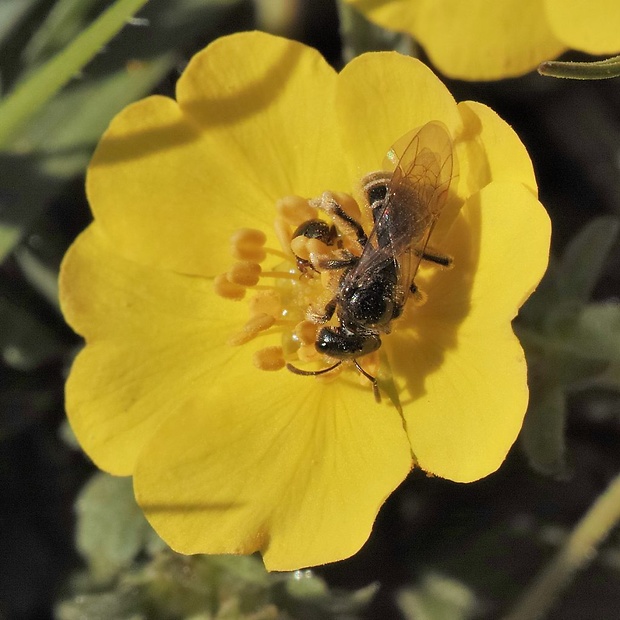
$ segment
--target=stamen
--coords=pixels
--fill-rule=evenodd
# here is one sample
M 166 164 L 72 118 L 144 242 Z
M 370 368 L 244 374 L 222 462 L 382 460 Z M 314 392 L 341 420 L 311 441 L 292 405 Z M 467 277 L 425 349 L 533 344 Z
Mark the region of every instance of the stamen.
M 246 287 L 250 287 L 257 284 L 261 275 L 261 267 L 258 263 L 250 261 L 244 261 L 235 263 L 227 273 L 226 277 L 231 283 Z
M 299 273 L 296 274 L 294 273 L 278 271 L 272 271 L 268 272 L 262 272 L 261 277 L 281 278 L 296 281 L 299 279 Z
M 243 327 L 241 331 L 229 338 L 227 342 L 230 346 L 239 346 L 248 342 L 255 338 L 259 333 L 268 329 L 274 325 L 276 321 L 275 317 L 267 314 L 257 314 L 250 319 Z
M 231 237 L 231 253 L 233 257 L 239 260 L 245 260 L 260 263 L 266 258 L 266 249 L 263 247 L 266 241 L 266 235 L 262 231 L 254 229 L 239 229 L 234 232 Z
M 290 250 L 290 243 L 292 235 L 291 227 L 287 223 L 284 219 L 280 217 L 276 217 L 274 220 L 274 229 L 279 242 L 281 246 L 284 251 L 289 253 L 289 257 L 292 258 Z
M 276 204 L 276 209 L 279 217 L 283 219 L 286 223 L 295 228 L 306 221 L 317 218 L 318 212 L 316 208 L 312 206 L 307 199 L 295 195 L 291 195 L 278 200 Z
M 277 371 L 285 367 L 285 361 L 282 346 L 271 346 L 262 349 L 256 352 L 253 357 L 253 362 L 255 366 L 261 370 L 270 371 Z
M 223 298 L 238 301 L 242 300 L 244 298 L 246 291 L 245 287 L 229 281 L 226 274 L 220 274 L 214 278 L 214 290 L 216 294 Z
M 280 250 L 266 247 L 264 249 L 266 253 L 271 255 L 276 256 L 282 259 L 290 262 L 294 264 L 295 262 L 292 257 L 290 253 L 286 253 Z

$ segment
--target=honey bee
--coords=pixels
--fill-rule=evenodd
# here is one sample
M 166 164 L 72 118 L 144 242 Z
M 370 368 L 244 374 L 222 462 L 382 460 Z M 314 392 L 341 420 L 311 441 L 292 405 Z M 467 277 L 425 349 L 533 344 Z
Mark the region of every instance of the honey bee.
M 338 325 L 323 326 L 318 332 L 315 344 L 316 351 L 338 360 L 335 364 L 317 371 L 305 371 L 287 363 L 287 368 L 296 374 L 313 376 L 330 372 L 346 361 L 352 361 L 357 369 L 372 383 L 375 399 L 380 403 L 380 394 L 376 378 L 363 369 L 358 359 L 381 348 L 381 335 L 390 333 L 392 321 L 401 316 L 408 298 L 419 291 L 414 281 L 422 260 L 446 267 L 451 266 L 451 258 L 427 250 L 429 238 L 447 200 L 454 169 L 453 144 L 447 128 L 442 122 L 432 121 L 400 139 L 389 151 L 386 160 L 396 165 L 392 173 L 382 171 L 369 174 L 362 179 L 362 189 L 373 220 L 371 235 L 366 234 L 361 224 L 349 216 L 334 199 L 324 209 L 331 217 L 337 230 L 355 234 L 362 249 L 360 256 L 341 250 L 340 256 L 322 261 L 319 268 L 323 270 L 343 270 L 335 296 L 326 305 L 323 312 L 314 318 L 317 323 L 327 323 L 336 312 Z M 337 236 L 332 227 L 313 220 L 299 226 L 295 234 L 320 238 L 332 245 Z M 307 268 L 307 264 L 299 259 L 297 266 Z M 396 155 L 403 145 L 402 156 Z

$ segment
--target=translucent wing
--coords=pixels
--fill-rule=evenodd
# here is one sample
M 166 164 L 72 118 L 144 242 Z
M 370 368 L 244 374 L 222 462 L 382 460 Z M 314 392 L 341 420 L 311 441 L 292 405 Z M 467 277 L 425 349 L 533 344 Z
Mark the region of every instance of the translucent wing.
M 391 259 L 396 263 L 398 279 L 400 303 L 404 303 L 414 279 L 433 227 L 446 202 L 453 171 L 453 151 L 452 140 L 446 127 L 442 122 L 432 121 L 400 139 L 389 151 L 386 159 L 390 162 L 398 162 L 388 183 L 386 197 L 373 213 L 374 227 L 358 263 L 345 276 L 348 284 L 363 284 L 365 278 Z M 403 149 L 399 159 L 397 152 Z

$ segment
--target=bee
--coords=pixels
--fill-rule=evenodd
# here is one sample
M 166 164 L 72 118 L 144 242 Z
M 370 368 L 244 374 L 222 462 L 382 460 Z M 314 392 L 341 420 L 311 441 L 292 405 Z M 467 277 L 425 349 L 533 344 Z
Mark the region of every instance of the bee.
M 390 333 L 392 322 L 402 315 L 406 302 L 412 294 L 420 294 L 414 281 L 422 260 L 446 267 L 451 266 L 451 258 L 427 250 L 429 238 L 447 200 L 454 169 L 453 144 L 449 133 L 444 123 L 432 121 L 400 139 L 389 151 L 386 160 L 396 165 L 392 173 L 382 171 L 369 174 L 362 179 L 362 188 L 373 222 L 371 233 L 367 236 L 361 224 L 347 214 L 335 199 L 322 199 L 322 207 L 331 217 L 337 230 L 354 234 L 362 250 L 359 256 L 342 250 L 337 257 L 321 261 L 319 268 L 323 270 L 342 270 L 336 294 L 326 305 L 323 312 L 314 317 L 316 323 L 328 323 L 336 313 L 338 325 L 323 326 L 318 332 L 315 345 L 317 351 L 339 361 L 328 367 L 315 371 L 305 371 L 287 363 L 287 368 L 296 374 L 314 376 L 330 372 L 346 361 L 352 361 L 358 371 L 372 383 L 375 399 L 380 403 L 380 394 L 376 378 L 362 368 L 357 359 L 378 350 L 381 346 L 381 335 Z M 329 244 L 335 243 L 336 235 L 326 223 L 322 226 L 314 220 L 300 226 L 295 234 L 321 237 Z M 308 266 L 297 261 L 300 269 Z M 399 159 L 396 153 L 404 146 Z

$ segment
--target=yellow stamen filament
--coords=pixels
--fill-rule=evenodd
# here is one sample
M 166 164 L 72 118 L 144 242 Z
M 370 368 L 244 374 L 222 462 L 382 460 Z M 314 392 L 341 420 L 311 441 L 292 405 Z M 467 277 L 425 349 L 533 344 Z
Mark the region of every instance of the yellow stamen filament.
M 235 263 L 226 275 L 227 279 L 232 283 L 247 287 L 253 286 L 257 284 L 261 275 L 261 266 L 257 263 L 250 261 L 244 261 Z
M 266 314 L 257 314 L 250 319 L 243 327 L 241 331 L 227 339 L 230 346 L 238 346 L 247 343 L 257 336 L 261 332 L 267 330 L 275 324 L 276 320 L 274 316 Z
M 266 347 L 256 352 L 253 357 L 253 362 L 256 367 L 262 370 L 269 371 L 274 371 L 282 369 L 285 365 L 285 361 L 282 346 L 269 346 L 271 347 Z
M 244 298 L 246 290 L 244 286 L 239 285 L 229 281 L 226 274 L 220 274 L 214 278 L 214 290 L 216 294 L 223 298 L 238 301 L 242 300 Z
M 291 226 L 296 227 L 305 222 L 311 219 L 315 219 L 319 216 L 316 208 L 310 205 L 308 200 L 298 196 L 292 195 L 280 199 L 276 204 L 276 209 L 278 216 Z
M 268 272 L 262 272 L 261 277 L 265 277 L 278 278 L 293 280 L 295 281 L 299 279 L 299 273 L 294 273 L 278 271 L 270 271 Z

